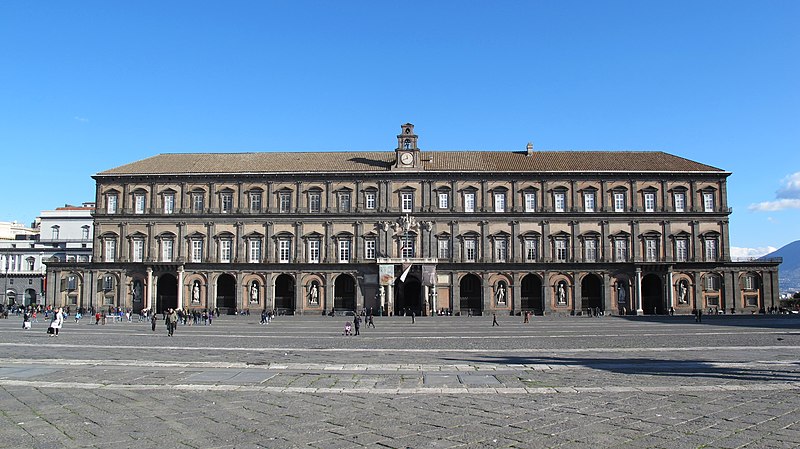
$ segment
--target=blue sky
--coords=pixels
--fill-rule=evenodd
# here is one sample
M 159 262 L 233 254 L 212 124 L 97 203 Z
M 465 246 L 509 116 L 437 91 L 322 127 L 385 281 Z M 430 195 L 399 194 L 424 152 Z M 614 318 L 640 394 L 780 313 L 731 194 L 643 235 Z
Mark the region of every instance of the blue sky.
M 732 245 L 754 254 L 800 239 L 800 69 L 800 1 L 430 1 L 424 2 L 334 1 L 114 1 L 38 2 L 7 0 L 0 3 L 0 145 L 4 161 L 4 194 L 0 196 L 0 220 L 30 222 L 42 210 L 94 200 L 93 173 L 163 152 L 392 150 L 401 123 L 414 122 L 423 150 L 521 150 L 532 140 L 537 149 L 662 150 L 728 170 Z

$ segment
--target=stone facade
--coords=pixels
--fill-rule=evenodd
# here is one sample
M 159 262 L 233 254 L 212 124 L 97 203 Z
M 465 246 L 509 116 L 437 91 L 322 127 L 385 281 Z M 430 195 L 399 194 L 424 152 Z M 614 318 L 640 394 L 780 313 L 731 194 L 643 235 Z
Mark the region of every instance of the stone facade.
M 92 264 L 61 264 L 47 269 L 52 283 L 76 273 L 86 283 L 78 300 L 82 306 L 117 306 L 125 308 L 219 308 L 225 311 L 275 309 L 282 313 L 315 314 L 357 311 L 428 314 L 446 309 L 455 313 L 517 313 L 571 314 L 593 312 L 642 314 L 689 313 L 696 308 L 752 313 L 777 304 L 778 261 L 730 262 L 726 183 L 729 172 L 662 152 L 586 152 L 526 151 L 421 151 L 412 124 L 404 124 L 395 151 L 357 152 L 205 154 L 164 154 L 95 174 L 97 208 L 94 219 L 94 255 Z

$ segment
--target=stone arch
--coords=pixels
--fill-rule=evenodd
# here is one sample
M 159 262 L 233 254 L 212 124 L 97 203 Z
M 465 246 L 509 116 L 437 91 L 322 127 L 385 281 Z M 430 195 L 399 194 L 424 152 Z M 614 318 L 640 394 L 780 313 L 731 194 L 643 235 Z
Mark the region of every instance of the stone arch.
M 460 293 L 460 304 L 461 314 L 465 313 L 475 315 L 481 315 L 483 311 L 483 282 L 480 276 L 473 273 L 467 273 L 461 277 L 459 281 Z
M 537 315 L 544 315 L 544 303 L 542 278 L 538 275 L 533 273 L 528 273 L 521 279 L 521 307 L 523 311 L 530 311 Z

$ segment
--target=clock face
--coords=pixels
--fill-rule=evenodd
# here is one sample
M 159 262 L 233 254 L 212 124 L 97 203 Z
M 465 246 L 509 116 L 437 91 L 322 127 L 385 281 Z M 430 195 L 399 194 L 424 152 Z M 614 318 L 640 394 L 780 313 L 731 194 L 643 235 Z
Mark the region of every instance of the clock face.
M 413 161 L 413 155 L 410 153 L 403 153 L 400 157 L 400 159 L 403 164 L 408 165 L 412 163 Z

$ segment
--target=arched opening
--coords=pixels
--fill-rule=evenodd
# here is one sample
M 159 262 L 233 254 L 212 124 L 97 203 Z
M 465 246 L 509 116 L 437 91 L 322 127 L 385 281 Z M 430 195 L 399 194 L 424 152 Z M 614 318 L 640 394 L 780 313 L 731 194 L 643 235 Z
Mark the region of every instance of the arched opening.
M 395 315 L 410 315 L 412 312 L 418 316 L 422 315 L 423 309 L 422 292 L 421 283 L 416 277 L 408 276 L 404 283 L 398 279 L 395 283 L 395 289 L 396 295 L 394 303 L 394 311 Z
M 334 307 L 337 312 L 355 312 L 355 304 L 356 306 L 355 296 L 356 290 L 355 285 L 355 281 L 352 276 L 345 274 L 341 274 L 336 279 L 334 285 Z
M 294 314 L 295 308 L 295 281 L 289 274 L 280 274 L 275 281 L 275 307 L 278 313 L 284 315 L 290 315 Z
M 460 308 L 462 314 L 467 314 L 478 315 L 482 314 L 482 290 L 481 279 L 477 276 L 473 274 L 467 274 L 460 280 Z
M 657 274 L 646 274 L 642 279 L 642 307 L 644 314 L 665 314 L 665 309 L 664 298 L 661 278 Z
M 216 307 L 221 315 L 230 314 L 234 314 L 236 311 L 236 280 L 232 275 L 225 273 L 218 277 L 216 291 Z
M 24 293 L 24 304 L 25 306 L 36 305 L 36 295 L 37 297 L 35 290 L 31 289 L 26 289 Z
M 158 277 L 157 285 L 156 308 L 157 313 L 162 313 L 168 308 L 176 309 L 178 305 L 177 303 L 178 285 L 176 277 L 170 274 L 163 274 Z
M 603 311 L 602 286 L 602 280 L 597 275 L 589 274 L 584 277 L 581 283 L 581 308 L 584 313 L 595 315 Z
M 544 311 L 544 302 L 542 292 L 542 281 L 537 275 L 529 274 L 522 278 L 521 287 L 521 307 L 523 312 L 528 311 L 532 312 L 536 315 L 543 315 Z

